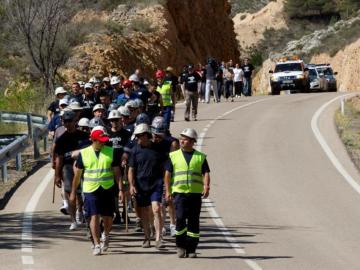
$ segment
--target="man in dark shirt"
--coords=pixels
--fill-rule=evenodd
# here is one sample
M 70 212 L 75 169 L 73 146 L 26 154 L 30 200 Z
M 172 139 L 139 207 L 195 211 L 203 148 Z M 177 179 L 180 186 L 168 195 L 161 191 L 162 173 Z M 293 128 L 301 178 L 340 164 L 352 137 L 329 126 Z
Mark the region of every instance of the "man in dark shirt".
M 47 112 L 48 119 L 49 124 L 51 120 L 54 116 L 60 114 L 59 101 L 64 98 L 67 93 L 67 91 L 62 87 L 57 87 L 55 91 L 56 100 L 52 102 L 51 103 L 48 108 L 48 114 Z
M 72 111 L 65 111 L 62 118 L 63 120 L 63 124 L 66 129 L 64 133 L 56 140 L 55 146 L 54 153 L 56 157 L 55 166 L 55 181 L 56 185 L 60 188 L 64 185 L 64 193 L 65 200 L 68 200 L 72 187 L 72 181 L 74 176 L 73 167 L 74 161 L 73 156 L 73 152 L 89 145 L 90 143 L 88 134 L 77 129 L 76 126 L 76 114 Z M 75 209 L 70 206 L 68 211 L 70 215 L 72 223 L 71 222 L 70 230 L 73 230 L 77 228 L 75 217 Z M 77 196 L 79 205 L 82 205 L 81 196 Z
M 184 117 L 185 121 L 190 121 L 190 108 L 192 104 L 192 117 L 194 121 L 197 121 L 197 116 L 198 100 L 199 96 L 198 91 L 198 84 L 201 80 L 201 78 L 197 72 L 195 72 L 194 67 L 191 63 L 189 66 L 188 64 L 188 73 L 185 77 L 184 75 L 185 89 L 185 94 L 186 106 L 185 113 Z
M 252 74 L 254 69 L 255 69 L 253 65 L 250 63 L 248 58 L 245 58 L 244 61 L 244 65 L 241 67 L 244 73 L 244 84 L 243 89 L 245 97 L 246 96 L 251 96 L 252 94 Z
M 92 110 L 95 105 L 97 102 L 93 87 L 91 83 L 86 83 L 84 87 L 83 102 L 81 105 L 82 105 L 83 109 L 82 113 L 82 117 L 87 117 L 85 118 L 91 119 L 92 117 Z
M 139 207 L 140 217 L 142 221 L 145 237 L 142 247 L 146 248 L 150 247 L 150 215 L 151 207 L 152 205 L 154 217 L 156 248 L 160 248 L 163 247 L 160 236 L 162 225 L 162 219 L 161 210 L 159 206 L 162 200 L 163 188 L 163 163 L 164 159 L 163 154 L 157 151 L 151 140 L 151 134 L 149 126 L 146 124 L 140 124 L 136 126 L 134 133 L 137 139 L 137 144 L 132 148 L 129 163 L 129 175 L 130 192 L 132 196 L 135 196 L 137 205 Z
M 82 104 L 83 102 L 83 96 L 81 91 L 80 84 L 78 82 L 74 82 L 73 84 L 72 82 L 71 90 L 72 92 L 70 96 L 70 101 L 76 101 L 80 103 L 78 104 Z

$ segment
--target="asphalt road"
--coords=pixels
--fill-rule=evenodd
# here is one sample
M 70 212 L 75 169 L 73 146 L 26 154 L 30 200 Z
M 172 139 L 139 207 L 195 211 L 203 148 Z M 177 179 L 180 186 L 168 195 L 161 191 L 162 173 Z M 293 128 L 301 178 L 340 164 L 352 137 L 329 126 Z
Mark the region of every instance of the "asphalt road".
M 201 135 L 198 147 L 207 154 L 211 170 L 212 187 L 209 200 L 203 203 L 201 223 L 202 228 L 198 259 L 177 259 L 175 253 L 174 240 L 166 236 L 166 248 L 160 252 L 154 248 L 141 249 L 142 235 L 131 231 L 125 232 L 123 225 L 114 227 L 109 250 L 104 256 L 93 257 L 84 228 L 70 233 L 68 218 L 59 213 L 60 199 L 58 190 L 55 204 L 51 203 L 52 185 L 49 165 L 44 167 L 22 184 L 4 210 L 0 212 L 0 269 L 115 269 L 191 269 L 285 269 L 359 269 L 360 239 L 360 212 L 358 208 L 360 196 L 345 180 L 327 156 L 315 136 L 311 123 L 315 113 L 325 103 L 340 94 L 334 93 L 314 93 L 267 97 L 256 97 L 237 99 L 233 103 L 225 102 L 218 104 L 200 104 L 198 122 L 183 122 L 183 106 L 177 107 L 176 122 L 172 124 L 172 131 L 175 136 L 185 127 L 195 127 Z M 317 122 L 319 130 L 344 169 L 359 184 L 359 175 L 350 160 L 336 133 L 332 116 L 339 102 L 335 101 L 322 112 Z

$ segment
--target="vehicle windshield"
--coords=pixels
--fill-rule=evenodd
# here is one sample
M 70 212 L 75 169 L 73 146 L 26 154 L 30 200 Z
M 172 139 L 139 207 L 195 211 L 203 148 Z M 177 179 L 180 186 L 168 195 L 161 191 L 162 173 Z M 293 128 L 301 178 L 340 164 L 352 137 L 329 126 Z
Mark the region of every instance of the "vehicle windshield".
M 275 68 L 275 73 L 279 72 L 294 71 L 303 71 L 301 63 L 286 63 L 282 64 L 277 64 Z
M 317 77 L 317 73 L 315 69 L 311 68 L 309 70 L 309 76 L 312 77 Z
M 318 72 L 321 73 L 322 73 L 326 76 L 333 76 L 333 72 L 331 68 L 329 67 L 325 68 L 317 68 Z

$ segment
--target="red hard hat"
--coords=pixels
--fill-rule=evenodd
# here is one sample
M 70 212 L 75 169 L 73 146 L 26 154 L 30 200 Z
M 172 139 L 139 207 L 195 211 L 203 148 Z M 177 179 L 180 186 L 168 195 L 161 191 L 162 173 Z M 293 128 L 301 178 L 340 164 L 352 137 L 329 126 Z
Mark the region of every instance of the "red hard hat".
M 158 78 L 164 78 L 165 76 L 165 72 L 162 70 L 157 70 L 155 74 L 155 77 Z
M 125 80 L 122 84 L 122 85 L 124 88 L 128 88 L 132 87 L 133 84 L 131 80 Z

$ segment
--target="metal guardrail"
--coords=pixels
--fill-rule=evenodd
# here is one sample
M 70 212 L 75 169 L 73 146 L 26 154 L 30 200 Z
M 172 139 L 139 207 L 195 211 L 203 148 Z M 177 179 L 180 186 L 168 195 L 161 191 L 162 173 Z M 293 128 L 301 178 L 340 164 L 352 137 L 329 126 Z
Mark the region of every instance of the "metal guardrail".
M 11 143 L 0 150 L 0 156 L 1 176 L 3 181 L 5 182 L 8 180 L 7 167 L 7 162 L 12 159 L 16 158 L 16 170 L 21 170 L 21 153 L 29 146 L 31 139 L 34 147 L 34 158 L 37 159 L 40 157 L 40 146 L 39 144 L 40 140 L 44 140 L 44 149 L 46 152 L 48 145 L 47 135 L 48 133 L 47 124 L 46 122 L 47 120 L 45 116 L 38 115 L 27 113 L 10 112 L 6 112 L 0 111 L 0 122 L 8 123 L 12 123 L 27 124 L 28 130 L 28 135 L 23 135 Z

